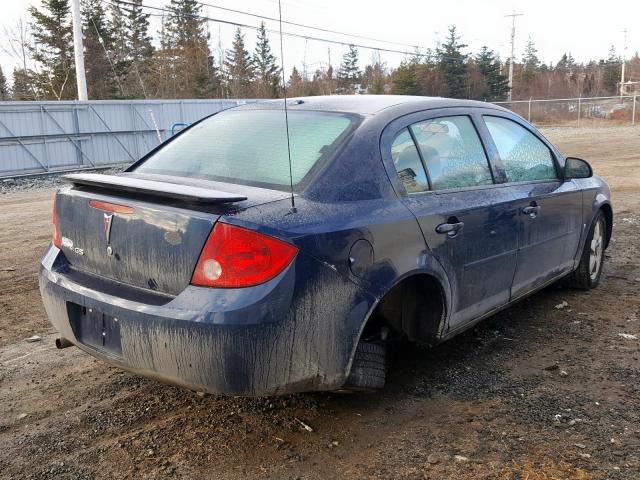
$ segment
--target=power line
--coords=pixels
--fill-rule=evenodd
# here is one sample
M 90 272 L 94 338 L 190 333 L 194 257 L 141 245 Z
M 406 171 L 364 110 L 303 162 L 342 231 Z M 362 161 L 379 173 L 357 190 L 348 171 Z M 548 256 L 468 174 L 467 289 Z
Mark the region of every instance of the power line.
M 413 45 L 399 42 L 380 39 L 362 35 L 343 32 L 294 22 L 282 20 L 282 24 L 288 25 L 329 33 L 355 38 L 389 44 L 413 48 L 420 48 L 420 45 Z M 221 10 L 266 20 L 278 22 L 279 19 L 267 16 L 221 6 L 215 5 L 205 2 L 199 1 L 198 4 Z
M 384 48 L 363 44 L 347 42 L 338 40 L 289 32 L 282 32 L 283 36 L 299 38 L 306 40 L 321 42 L 348 47 L 353 46 L 359 48 L 381 52 L 399 54 L 412 57 L 423 58 L 429 58 L 433 56 L 431 53 L 422 53 L 418 50 L 412 51 Z M 121 5 L 138 6 L 151 10 L 159 11 L 164 13 L 158 14 L 148 13 L 148 15 L 163 18 L 167 12 L 180 17 L 196 19 L 215 22 L 230 25 L 241 28 L 245 28 L 256 31 L 260 28 L 252 25 L 224 19 L 202 15 L 195 15 L 181 14 L 167 8 L 140 4 L 135 4 L 126 0 L 107 0 L 108 3 Z M 581 70 L 597 70 L 601 65 L 590 66 L 586 65 L 580 67 L 567 68 L 569 67 L 555 68 L 550 64 L 550 68 L 555 71 L 562 70 L 573 71 L 577 68 Z M 459 60 L 459 57 L 450 57 L 437 54 L 437 58 L 447 60 Z M 265 31 L 276 35 L 280 35 L 279 30 L 265 28 Z
M 306 39 L 306 40 L 322 42 L 345 46 L 353 46 L 359 48 L 374 50 L 390 53 L 394 53 L 412 56 L 423 57 L 428 57 L 428 54 L 423 54 L 418 51 L 410 52 L 410 51 L 385 48 L 325 38 L 289 32 L 282 32 L 283 36 Z M 111 0 L 112 5 L 114 3 L 122 5 L 136 6 L 140 6 L 147 9 L 165 12 L 169 12 L 175 15 L 184 17 L 217 22 L 242 28 L 246 28 L 257 31 L 260 27 L 224 19 L 201 15 L 192 15 L 180 14 L 170 9 L 159 7 L 140 4 L 140 5 L 124 0 Z M 279 34 L 279 31 L 266 28 L 265 30 L 270 33 Z M 158 17 L 162 17 L 162 14 L 149 14 Z

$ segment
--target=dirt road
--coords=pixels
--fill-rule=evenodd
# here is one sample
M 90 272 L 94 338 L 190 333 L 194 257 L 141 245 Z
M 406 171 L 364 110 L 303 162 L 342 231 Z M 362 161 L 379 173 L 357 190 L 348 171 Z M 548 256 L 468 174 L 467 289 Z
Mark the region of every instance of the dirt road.
M 381 394 L 364 396 L 313 394 L 267 399 L 205 397 L 150 381 L 110 368 L 73 348 L 59 351 L 53 347 L 54 333 L 46 320 L 37 289 L 37 263 L 50 237 L 51 189 L 0 195 L 0 478 L 209 478 L 232 479 L 262 478 L 509 479 L 640 479 L 640 340 L 619 334 L 640 335 L 640 128 L 616 128 L 592 130 L 549 129 L 545 132 L 565 153 L 589 158 L 597 173 L 609 180 L 614 192 L 615 227 L 602 285 L 591 293 L 549 288 L 433 350 L 408 349 L 395 359 L 387 388 Z M 24 339 L 37 333 L 43 341 L 28 344 Z M 568 308 L 554 308 L 566 300 Z

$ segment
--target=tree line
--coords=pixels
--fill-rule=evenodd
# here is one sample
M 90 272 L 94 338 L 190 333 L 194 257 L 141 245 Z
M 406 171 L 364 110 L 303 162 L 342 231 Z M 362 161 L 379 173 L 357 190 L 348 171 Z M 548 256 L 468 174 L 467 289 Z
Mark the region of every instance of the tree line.
M 154 44 L 150 30 L 150 14 L 145 11 L 141 0 L 82 0 L 82 8 L 85 66 L 89 99 L 186 98 L 277 98 L 283 95 L 282 74 L 264 23 L 257 29 L 257 40 L 252 52 L 247 46 L 243 32 L 237 27 L 230 48 L 216 52 L 212 48 L 208 21 L 202 15 L 202 5 L 196 0 L 169 0 L 162 17 L 158 43 Z M 366 93 L 440 96 L 496 101 L 505 100 L 509 92 L 507 73 L 510 66 L 486 45 L 473 55 L 468 51 L 453 25 L 442 45 L 407 56 L 396 68 L 389 68 L 377 53 L 361 70 L 360 52 L 354 45 L 349 46 L 336 71 L 330 64 L 310 72 L 294 67 L 288 75 L 285 85 L 289 96 Z M 21 26 L 12 32 L 5 47 L 21 64 L 12 70 L 12 88 L 0 68 L 0 100 L 67 100 L 77 98 L 70 5 L 69 0 L 41 0 L 41 7 L 30 7 L 28 27 Z M 586 63 L 577 63 L 570 53 L 564 54 L 556 64 L 545 64 L 539 58 L 534 42 L 530 38 L 520 60 L 514 60 L 513 99 L 604 96 L 617 94 L 622 61 L 612 46 L 607 58 Z M 627 64 L 628 78 L 640 78 L 640 59 L 637 53 Z

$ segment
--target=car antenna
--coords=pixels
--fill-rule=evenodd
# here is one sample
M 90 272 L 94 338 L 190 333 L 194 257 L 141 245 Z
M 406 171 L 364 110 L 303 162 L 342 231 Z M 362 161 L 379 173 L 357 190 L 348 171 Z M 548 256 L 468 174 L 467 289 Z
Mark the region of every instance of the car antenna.
M 286 82 L 284 64 L 283 42 L 282 21 L 282 15 L 281 0 L 278 0 L 279 12 L 279 27 L 280 37 L 281 59 L 281 66 L 283 86 L 284 106 L 286 130 L 287 142 L 287 149 L 289 166 L 291 201 L 291 212 L 296 214 L 297 210 L 295 204 L 293 185 L 292 165 L 290 140 L 288 116 L 287 98 L 286 87 Z

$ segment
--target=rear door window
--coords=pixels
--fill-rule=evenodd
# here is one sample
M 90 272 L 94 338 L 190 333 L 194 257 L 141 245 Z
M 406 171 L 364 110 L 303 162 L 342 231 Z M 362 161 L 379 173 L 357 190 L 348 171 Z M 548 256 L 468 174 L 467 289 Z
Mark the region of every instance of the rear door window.
M 392 157 L 395 168 L 408 193 L 415 193 L 425 191 L 429 189 L 427 177 L 415 144 L 407 128 L 405 128 L 396 137 L 391 148 Z
M 487 157 L 478 135 L 469 117 L 465 116 L 452 116 L 432 119 L 411 125 L 411 130 L 416 140 L 420 152 L 427 169 L 433 190 L 438 190 L 488 185 L 494 184 Z
M 522 182 L 558 179 L 551 151 L 544 143 L 528 130 L 515 122 L 505 118 L 493 116 L 484 116 L 485 123 L 496 146 L 504 167 L 508 182 Z

